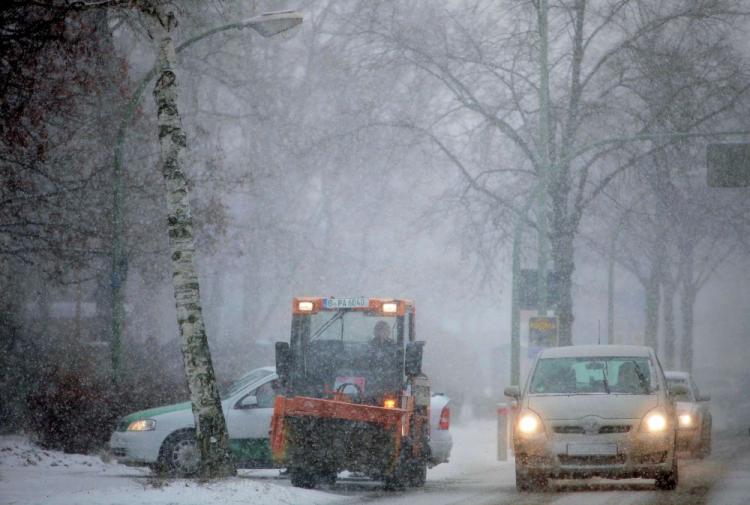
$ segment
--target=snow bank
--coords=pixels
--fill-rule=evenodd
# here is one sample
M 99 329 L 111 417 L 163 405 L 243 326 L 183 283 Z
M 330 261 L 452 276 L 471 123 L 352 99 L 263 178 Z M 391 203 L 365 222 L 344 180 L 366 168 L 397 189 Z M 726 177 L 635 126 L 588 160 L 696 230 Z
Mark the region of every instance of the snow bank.
M 127 467 L 113 462 L 104 462 L 101 457 L 71 454 L 41 449 L 22 437 L 0 437 L 0 503 L 4 505 L 201 505 L 208 503 L 236 504 L 261 503 L 265 505 L 296 505 L 300 504 L 321 505 L 342 501 L 347 498 L 320 491 L 292 488 L 287 481 L 272 482 L 240 476 L 235 478 L 202 484 L 186 479 L 159 480 L 152 477 L 147 469 Z

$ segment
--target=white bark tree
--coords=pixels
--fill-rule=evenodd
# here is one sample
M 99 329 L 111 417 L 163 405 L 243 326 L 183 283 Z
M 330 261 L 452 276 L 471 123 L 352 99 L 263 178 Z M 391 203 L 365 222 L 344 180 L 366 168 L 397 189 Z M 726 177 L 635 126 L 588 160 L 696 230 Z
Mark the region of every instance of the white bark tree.
M 213 367 L 203 318 L 195 256 L 195 245 L 187 179 L 184 169 L 184 158 L 187 144 L 177 104 L 178 87 L 177 83 L 175 46 L 173 40 L 173 31 L 176 26 L 176 16 L 169 3 L 144 0 L 137 5 L 148 19 L 152 35 L 158 43 L 157 74 L 154 95 L 157 107 L 159 141 L 161 150 L 159 169 L 163 176 L 166 188 L 169 236 L 172 270 L 172 279 L 177 312 L 177 320 L 182 340 L 182 350 L 186 377 L 190 394 L 195 423 L 195 439 L 201 455 L 200 474 L 206 478 L 235 475 L 236 471 L 229 449 L 229 438 Z

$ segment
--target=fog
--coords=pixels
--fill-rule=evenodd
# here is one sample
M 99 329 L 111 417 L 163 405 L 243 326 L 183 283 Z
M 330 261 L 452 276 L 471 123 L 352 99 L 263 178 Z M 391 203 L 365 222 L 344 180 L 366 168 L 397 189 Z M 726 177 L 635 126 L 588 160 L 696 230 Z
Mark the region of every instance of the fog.
M 453 398 L 457 421 L 493 416 L 504 386 L 511 384 L 512 249 L 515 229 L 521 225 L 520 268 L 538 268 L 540 228 L 547 226 L 546 269 L 570 273 L 571 344 L 620 343 L 655 346 L 666 368 L 690 370 L 714 397 L 725 393 L 707 384 L 718 375 L 747 382 L 750 316 L 750 200 L 747 188 L 708 188 L 705 150 L 710 142 L 748 142 L 748 18 L 731 14 L 734 2 L 705 5 L 704 18 L 687 16 L 648 32 L 649 21 L 665 19 L 689 4 L 629 7 L 608 25 L 605 5 L 592 6 L 586 36 L 602 25 L 582 63 L 587 88 L 575 89 L 568 7 L 557 1 L 550 13 L 550 174 L 542 174 L 537 31 L 531 2 L 435 1 L 307 1 L 181 2 L 177 45 L 206 30 L 266 11 L 295 8 L 305 19 L 293 35 L 266 39 L 249 29 L 220 32 L 178 51 L 179 109 L 188 140 L 184 167 L 189 180 L 203 318 L 218 382 L 226 382 L 256 367 L 274 365 L 274 342 L 289 340 L 293 296 L 389 297 L 415 300 L 417 339 L 426 341 L 424 368 L 434 388 Z M 119 386 L 129 393 L 109 416 L 186 397 L 168 242 L 164 183 L 158 169 L 157 112 L 148 80 L 130 123 L 124 121 L 127 104 L 154 63 L 154 45 L 136 12 L 112 8 L 94 22 L 100 29 L 90 60 L 74 53 L 68 71 L 96 69 L 92 85 L 70 90 L 70 111 L 52 99 L 39 100 L 40 120 L 18 117 L 23 125 L 47 124 L 25 144 L 3 137 L 3 195 L 0 235 L 3 287 L 3 398 L 2 431 L 13 432 L 26 425 L 29 392 L 42 389 L 50 376 L 70 372 L 108 392 L 116 347 L 113 343 L 113 191 L 116 132 L 124 123 L 123 176 L 124 318 Z M 608 335 L 608 264 L 614 259 L 614 334 Z M 527 362 L 529 311 L 522 311 L 521 356 Z M 41 137 L 52 140 L 38 159 L 31 149 Z M 32 58 L 17 65 L 41 71 L 46 67 Z M 585 152 L 609 138 L 631 139 Z M 542 212 L 536 202 L 540 186 L 547 196 Z M 695 300 L 684 305 L 688 284 Z M 34 204 L 12 202 L 36 197 Z

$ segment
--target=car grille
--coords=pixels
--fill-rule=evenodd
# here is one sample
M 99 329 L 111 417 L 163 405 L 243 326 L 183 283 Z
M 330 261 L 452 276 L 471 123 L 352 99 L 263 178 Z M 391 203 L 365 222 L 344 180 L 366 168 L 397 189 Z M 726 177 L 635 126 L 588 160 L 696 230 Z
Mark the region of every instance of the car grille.
M 561 454 L 558 457 L 562 465 L 589 466 L 624 464 L 627 457 L 625 454 L 611 455 L 578 456 L 573 456 Z
M 629 425 L 606 425 L 599 428 L 599 433 L 601 434 L 624 433 L 628 433 L 632 427 Z
M 580 426 L 556 426 L 552 428 L 555 433 L 564 434 L 584 434 L 584 429 Z
M 661 451 L 659 452 L 651 453 L 643 455 L 637 458 L 637 462 L 644 464 L 660 464 L 665 462 L 667 457 L 667 451 Z
M 631 425 L 605 425 L 600 427 L 599 427 L 597 432 L 592 434 L 604 434 L 627 433 L 631 430 Z M 559 425 L 553 427 L 553 432 L 560 434 L 582 434 L 586 433 L 583 427 L 578 425 Z

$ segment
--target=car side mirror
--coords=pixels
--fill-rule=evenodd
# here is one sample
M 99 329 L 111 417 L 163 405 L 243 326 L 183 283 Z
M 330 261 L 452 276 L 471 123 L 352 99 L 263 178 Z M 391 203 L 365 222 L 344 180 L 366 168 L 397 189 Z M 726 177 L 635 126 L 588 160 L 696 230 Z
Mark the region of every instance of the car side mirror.
M 249 395 L 241 399 L 237 404 L 235 408 L 244 409 L 248 409 L 253 408 L 258 406 L 257 396 L 253 395 Z
M 669 396 L 673 398 L 681 395 L 685 395 L 689 394 L 689 390 L 685 385 L 681 384 L 672 384 L 668 386 L 668 390 Z
M 276 372 L 282 384 L 286 384 L 291 371 L 292 359 L 292 355 L 289 343 L 287 342 L 276 342 L 275 346 L 276 356 Z
M 405 375 L 408 377 L 415 377 L 421 375 L 422 369 L 423 350 L 425 343 L 424 341 L 419 341 L 415 342 L 409 342 L 406 347 L 405 356 Z
M 516 400 L 519 400 L 521 395 L 520 388 L 517 386 L 510 386 L 504 388 L 504 396 L 512 398 Z

